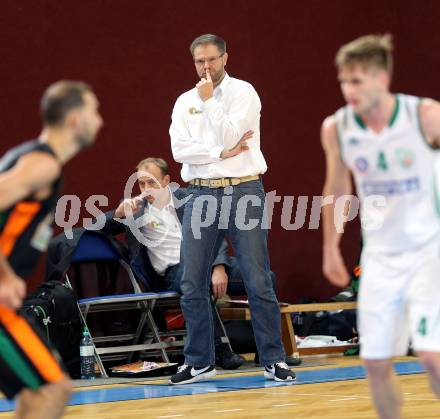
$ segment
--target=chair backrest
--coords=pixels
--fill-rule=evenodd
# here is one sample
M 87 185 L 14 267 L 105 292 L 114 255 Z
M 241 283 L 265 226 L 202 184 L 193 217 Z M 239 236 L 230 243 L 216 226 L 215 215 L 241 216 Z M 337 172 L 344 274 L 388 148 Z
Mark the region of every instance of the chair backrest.
M 130 267 L 123 252 L 123 249 L 119 249 L 114 240 L 99 232 L 93 231 L 85 231 L 78 240 L 70 260 L 71 264 L 71 268 L 70 273 L 75 274 L 69 278 L 66 272 L 66 276 L 70 284 L 77 291 L 79 299 L 97 296 L 118 294 L 135 293 L 141 292 L 141 288 Z M 120 276 L 120 267 L 126 272 L 126 276 Z M 93 275 L 98 281 L 88 281 Z M 86 274 L 84 275 L 84 271 L 82 267 L 84 267 Z
M 99 260 L 120 260 L 122 257 L 115 248 L 107 237 L 99 233 L 91 231 L 86 231 L 80 238 L 76 247 L 71 262 L 83 262 Z

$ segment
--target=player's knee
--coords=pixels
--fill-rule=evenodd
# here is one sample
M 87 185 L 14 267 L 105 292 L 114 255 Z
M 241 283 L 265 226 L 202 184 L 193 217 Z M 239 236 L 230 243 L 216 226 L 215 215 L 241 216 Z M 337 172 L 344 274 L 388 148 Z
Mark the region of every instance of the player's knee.
M 421 351 L 423 352 L 418 352 L 418 356 L 420 360 L 427 372 L 438 380 L 440 380 L 440 354 L 436 352 L 429 352 Z
M 393 372 L 393 369 L 391 360 L 365 360 L 364 362 L 369 378 L 373 380 L 384 380 L 390 376 Z
M 35 392 L 29 389 L 25 388 L 17 395 L 17 402 L 21 403 L 22 405 L 27 406 L 33 399 Z
M 55 383 L 52 385 L 54 389 L 53 394 L 54 399 L 56 398 L 58 402 L 66 403 L 69 399 L 72 392 L 72 385 L 71 381 L 68 377 L 64 377 L 59 381 Z
M 59 382 L 61 391 L 68 397 L 69 397 L 72 392 L 73 389 L 72 382 L 69 377 L 65 377 Z

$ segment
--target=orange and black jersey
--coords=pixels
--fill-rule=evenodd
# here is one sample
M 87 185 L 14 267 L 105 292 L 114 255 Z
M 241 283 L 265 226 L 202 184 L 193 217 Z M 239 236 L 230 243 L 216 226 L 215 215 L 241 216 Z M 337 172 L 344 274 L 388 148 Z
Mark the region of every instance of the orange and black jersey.
M 7 258 L 9 263 L 19 277 L 25 277 L 29 275 L 37 264 L 40 254 L 45 251 L 51 236 L 54 212 L 61 187 L 62 179 L 60 175 L 52 184 L 50 194 L 43 200 L 38 200 L 32 195 L 18 202 L 9 208 L 0 212 L 0 250 Z M 8 151 L 0 161 L 0 174 L 12 168 L 22 156 L 36 151 L 48 153 L 56 158 L 54 151 L 47 145 L 36 139 L 22 144 Z
M 57 361 L 58 355 L 51 350 L 46 338 L 40 327 L 18 315 L 12 310 L 4 306 L 0 305 L 0 389 L 8 398 L 12 399 L 25 388 L 36 390 L 46 383 L 54 383 L 63 378 L 64 374 Z

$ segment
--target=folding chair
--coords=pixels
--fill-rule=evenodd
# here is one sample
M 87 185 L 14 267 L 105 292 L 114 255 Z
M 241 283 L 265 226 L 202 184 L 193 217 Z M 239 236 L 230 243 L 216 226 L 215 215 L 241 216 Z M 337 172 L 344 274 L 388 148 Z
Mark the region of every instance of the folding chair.
M 214 309 L 214 313 L 217 318 L 218 323 L 221 327 L 222 334 L 221 339 L 221 344 L 225 344 L 229 347 L 230 351 L 233 351 L 226 329 L 223 323 L 223 320 L 220 314 L 219 309 L 216 304 L 217 303 L 217 299 L 211 294 L 211 301 L 213 305 Z
M 77 264 L 88 262 L 107 261 L 117 261 L 126 272 L 128 276 L 131 289 L 129 293 L 113 295 L 100 295 L 89 298 L 83 298 L 79 295 L 78 305 L 83 323 L 89 330 L 95 349 L 95 359 L 103 377 L 108 377 L 102 361 L 114 354 L 124 353 L 130 363 L 135 351 L 143 351 L 154 350 L 159 352 L 164 362 L 168 363 L 169 359 L 165 348 L 170 346 L 170 342 L 162 342 L 159 331 L 152 314 L 152 310 L 158 300 L 173 299 L 179 298 L 179 294 L 175 292 L 142 292 L 140 287 L 129 265 L 107 237 L 101 233 L 87 230 L 81 237 L 76 247 L 71 262 Z M 88 326 L 88 314 L 102 312 L 107 312 L 136 309 L 140 311 L 140 318 L 136 330 L 132 333 L 94 337 Z M 120 346 L 96 346 L 97 343 L 128 341 L 128 344 Z M 152 342 L 146 343 L 139 343 L 144 335 L 146 325 Z M 66 283 L 74 289 L 72 282 L 66 273 Z

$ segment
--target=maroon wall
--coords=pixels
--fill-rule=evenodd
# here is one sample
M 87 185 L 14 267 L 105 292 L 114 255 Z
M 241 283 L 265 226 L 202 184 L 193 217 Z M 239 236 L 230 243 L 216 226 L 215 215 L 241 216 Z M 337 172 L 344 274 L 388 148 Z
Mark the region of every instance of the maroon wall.
M 26 1 L 4 0 L 0 15 L 0 27 L 2 58 L 0 73 L 3 88 L 0 95 L 1 153 L 14 144 L 38 134 L 40 127 L 37 106 L 42 91 L 50 83 L 61 78 L 82 79 L 93 85 L 100 99 L 105 125 L 96 146 L 67 165 L 65 193 L 74 193 L 84 199 L 91 194 L 108 194 L 112 206 L 120 199 L 125 181 L 138 161 L 148 155 L 162 156 L 170 162 L 174 179 L 180 182 L 179 165 L 172 161 L 168 133 L 171 110 L 176 97 L 196 83 L 196 77 L 187 46 L 196 35 L 208 32 L 216 33 L 227 39 L 229 53 L 228 70 L 231 75 L 250 81 L 256 88 L 262 98 L 262 147 L 270 168 L 264 180 L 267 191 L 276 189 L 279 195 L 319 195 L 323 183 L 324 161 L 319 142 L 319 129 L 322 119 L 342 104 L 333 66 L 333 56 L 340 45 L 362 34 L 390 32 L 394 35 L 396 66 L 393 90 L 440 98 L 438 19 L 440 15 L 440 1 L 399 0 L 356 2 L 347 0 L 271 1 L 266 2 L 230 0 L 219 2 L 192 1 L 92 0 L 86 2 L 56 1 Z M 324 281 L 321 272 L 321 232 L 307 230 L 285 231 L 280 224 L 281 204 L 277 204 L 271 231 L 270 248 L 272 267 L 278 275 L 281 299 L 292 301 L 305 296 L 327 297 L 336 291 Z M 353 222 L 343 244 L 349 265 L 354 262 L 358 248 L 358 225 Z

